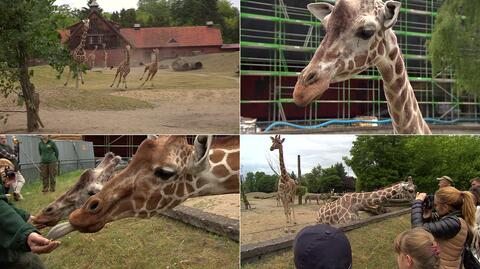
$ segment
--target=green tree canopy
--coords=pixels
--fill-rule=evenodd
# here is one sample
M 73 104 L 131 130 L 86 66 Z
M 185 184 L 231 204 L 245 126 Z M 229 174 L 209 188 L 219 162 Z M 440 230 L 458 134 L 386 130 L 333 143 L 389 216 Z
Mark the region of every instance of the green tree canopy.
M 480 45 L 480 10 L 478 1 L 466 0 L 449 0 L 443 2 L 436 18 L 431 41 L 428 46 L 429 54 L 432 58 L 433 70 L 435 74 L 445 69 L 452 68 L 454 72 L 455 83 L 459 89 L 473 93 L 480 93 L 480 70 L 478 67 L 479 63 Z

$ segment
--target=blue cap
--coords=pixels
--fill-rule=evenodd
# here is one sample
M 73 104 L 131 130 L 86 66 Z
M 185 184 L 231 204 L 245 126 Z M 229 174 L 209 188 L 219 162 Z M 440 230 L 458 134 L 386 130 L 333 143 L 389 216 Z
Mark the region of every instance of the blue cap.
M 352 267 L 352 253 L 350 244 L 348 239 L 340 229 L 324 224 L 317 224 L 319 225 L 308 226 L 301 230 L 297 235 L 294 241 L 293 249 L 294 253 L 294 262 L 297 269 L 348 269 Z

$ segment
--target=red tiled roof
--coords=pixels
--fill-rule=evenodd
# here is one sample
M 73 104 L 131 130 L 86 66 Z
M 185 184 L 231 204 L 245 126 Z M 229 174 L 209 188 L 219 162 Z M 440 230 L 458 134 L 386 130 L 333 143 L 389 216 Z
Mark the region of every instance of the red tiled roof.
M 58 34 L 59 33 L 61 40 L 61 42 L 62 44 L 66 42 L 70 37 L 70 30 L 66 29 L 61 29 L 63 30 L 57 30 Z
M 221 48 L 222 49 L 235 49 L 239 50 L 240 47 L 238 43 L 234 44 L 223 44 Z
M 220 30 L 214 27 L 202 26 L 190 26 L 186 27 L 165 27 L 145 28 L 141 28 L 137 30 L 134 28 L 124 28 L 120 29 L 120 33 L 136 48 L 174 47 L 184 47 L 207 46 L 222 46 L 223 42 Z

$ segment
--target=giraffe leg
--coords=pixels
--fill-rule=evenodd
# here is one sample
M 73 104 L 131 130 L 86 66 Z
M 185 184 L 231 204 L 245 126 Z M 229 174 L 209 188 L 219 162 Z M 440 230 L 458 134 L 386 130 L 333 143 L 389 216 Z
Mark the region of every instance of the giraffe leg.
M 144 81 L 141 85 L 142 88 L 149 79 L 151 73 L 149 72 L 147 75 L 146 79 Z
M 79 73 L 80 77 L 81 83 L 84 84 L 84 80 L 83 71 L 80 69 Z
M 142 73 L 142 77 L 138 80 L 142 80 L 145 74 L 149 68 L 147 67 L 149 66 L 146 66 L 143 75 Z M 147 77 L 148 79 L 148 76 Z
M 121 83 L 123 74 L 123 73 L 122 71 L 119 75 L 119 78 L 116 88 L 118 88 L 120 83 Z
M 67 86 L 71 77 L 72 71 L 71 67 L 69 65 L 69 70 L 66 82 L 64 84 L 65 88 Z
M 113 81 L 111 85 L 110 86 L 110 87 L 114 87 L 113 86 L 116 80 L 118 75 L 119 75 L 119 74 L 118 70 Z
M 157 70 L 153 71 L 153 73 L 150 78 L 152 89 L 154 87 L 153 78 L 156 74 L 157 72 Z
M 124 88 L 127 89 L 126 76 L 129 74 L 125 74 L 123 78 Z

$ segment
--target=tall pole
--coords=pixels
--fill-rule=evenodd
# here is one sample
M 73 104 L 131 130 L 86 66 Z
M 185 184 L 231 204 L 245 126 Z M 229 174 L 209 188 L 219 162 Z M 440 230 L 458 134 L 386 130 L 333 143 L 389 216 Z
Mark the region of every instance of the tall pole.
M 297 176 L 298 174 L 297 186 L 297 188 L 300 183 L 301 179 L 301 159 L 300 155 L 297 155 Z M 298 200 L 299 205 L 303 204 L 302 203 L 302 196 L 299 194 L 301 194 L 299 191 Z

